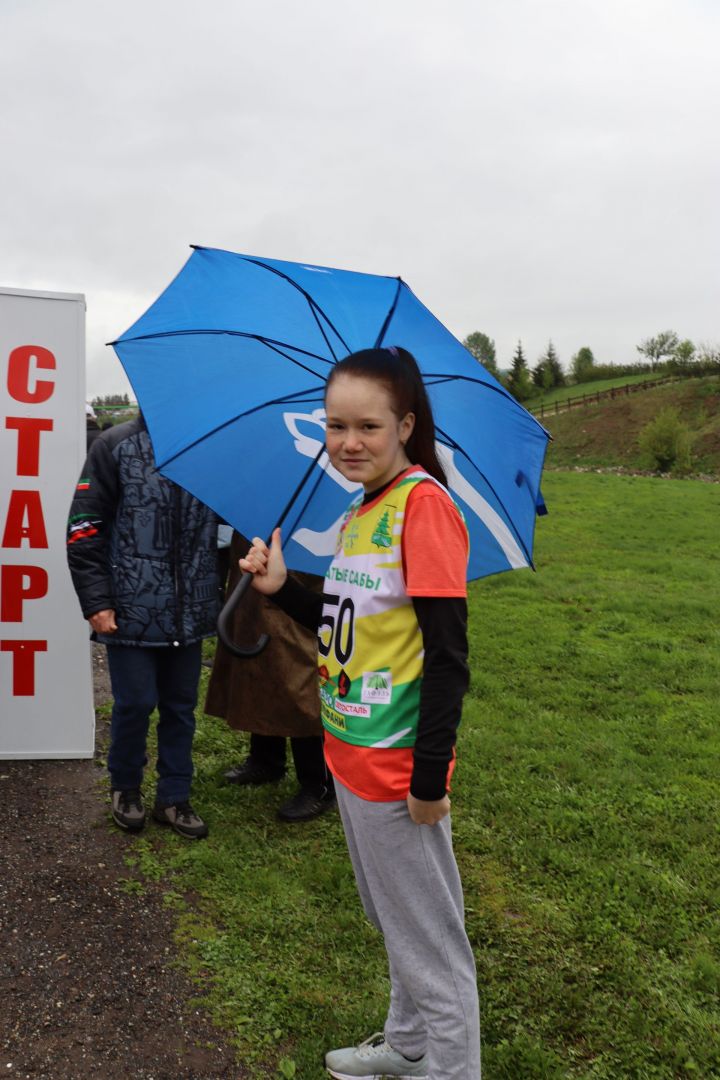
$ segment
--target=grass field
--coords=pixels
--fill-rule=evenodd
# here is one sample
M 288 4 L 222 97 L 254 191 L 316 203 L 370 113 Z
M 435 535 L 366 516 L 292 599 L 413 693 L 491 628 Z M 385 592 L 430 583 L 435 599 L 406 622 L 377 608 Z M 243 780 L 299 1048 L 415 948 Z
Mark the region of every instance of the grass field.
M 699 482 L 557 472 L 546 476 L 545 493 L 551 514 L 539 522 L 536 548 L 537 574 L 518 571 L 471 585 L 472 686 L 461 727 L 452 809 L 456 848 L 466 891 L 468 929 L 478 960 L 485 1080 L 720 1078 L 720 735 L 718 731 L 720 553 L 717 541 L 720 487 Z M 137 871 L 168 881 L 168 904 L 177 918 L 179 955 L 206 989 L 217 1022 L 237 1037 L 239 1057 L 258 1076 L 320 1080 L 322 1050 L 356 1040 L 382 1027 L 387 993 L 383 944 L 362 916 L 336 815 L 300 827 L 277 823 L 273 810 L 293 785 L 239 791 L 221 783 L 222 770 L 243 755 L 245 745 L 219 721 L 204 717 L 198 726 L 194 800 L 211 825 L 210 839 L 196 845 L 152 832 L 132 844 Z

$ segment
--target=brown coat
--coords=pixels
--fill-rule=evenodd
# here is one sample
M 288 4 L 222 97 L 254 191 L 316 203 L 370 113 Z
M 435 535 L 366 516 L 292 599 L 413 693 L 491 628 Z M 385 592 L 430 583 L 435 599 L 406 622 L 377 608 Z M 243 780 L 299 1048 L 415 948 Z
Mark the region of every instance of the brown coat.
M 253 644 L 263 631 L 269 633 L 271 640 L 259 657 L 244 659 L 233 657 L 218 640 L 204 711 L 210 715 L 225 718 L 231 728 L 266 735 L 301 737 L 321 734 L 317 674 L 317 636 L 288 617 L 270 600 L 249 589 L 235 613 L 232 638 L 240 644 Z M 238 534 L 232 534 L 228 595 L 239 576 L 238 559 L 251 545 Z M 318 591 L 322 589 L 322 579 L 311 574 L 293 574 L 303 584 Z

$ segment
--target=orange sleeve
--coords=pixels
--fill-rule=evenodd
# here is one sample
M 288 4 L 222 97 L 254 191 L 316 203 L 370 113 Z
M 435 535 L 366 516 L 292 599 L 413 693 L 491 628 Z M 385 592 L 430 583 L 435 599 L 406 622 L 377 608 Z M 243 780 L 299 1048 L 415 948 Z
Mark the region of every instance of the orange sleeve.
M 416 486 L 408 498 L 402 536 L 403 569 L 408 596 L 445 597 L 465 597 L 467 593 L 466 579 L 469 545 L 466 526 L 456 506 L 444 491 L 432 482 L 422 482 Z

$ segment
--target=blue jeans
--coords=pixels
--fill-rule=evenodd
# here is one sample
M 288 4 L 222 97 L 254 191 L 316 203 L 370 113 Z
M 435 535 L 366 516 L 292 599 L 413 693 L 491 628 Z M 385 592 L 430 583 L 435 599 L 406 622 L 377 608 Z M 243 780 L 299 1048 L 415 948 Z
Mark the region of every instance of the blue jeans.
M 201 663 L 201 641 L 187 646 L 150 647 L 117 645 L 107 645 L 108 664 L 114 701 L 111 720 L 111 743 L 108 760 L 112 789 L 127 790 L 140 787 L 147 759 L 146 746 L 150 715 L 157 706 L 159 716 L 157 728 L 158 746 L 157 770 L 158 776 L 156 802 L 161 805 L 173 805 L 188 799 L 193 775 L 192 748 L 195 726 L 194 714 Z

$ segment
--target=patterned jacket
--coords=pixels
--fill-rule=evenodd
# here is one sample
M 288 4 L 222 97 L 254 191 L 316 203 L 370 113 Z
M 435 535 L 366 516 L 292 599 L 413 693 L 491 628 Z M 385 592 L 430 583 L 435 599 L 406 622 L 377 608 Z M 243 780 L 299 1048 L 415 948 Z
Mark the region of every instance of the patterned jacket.
M 219 605 L 219 584 L 217 570 L 217 518 L 210 509 L 156 471 L 151 442 L 142 418 L 108 429 L 92 444 L 71 506 L 67 540 L 68 564 L 84 617 L 109 609 L 115 610 L 117 633 L 97 636 L 104 643 L 147 646 L 185 645 L 214 634 Z

